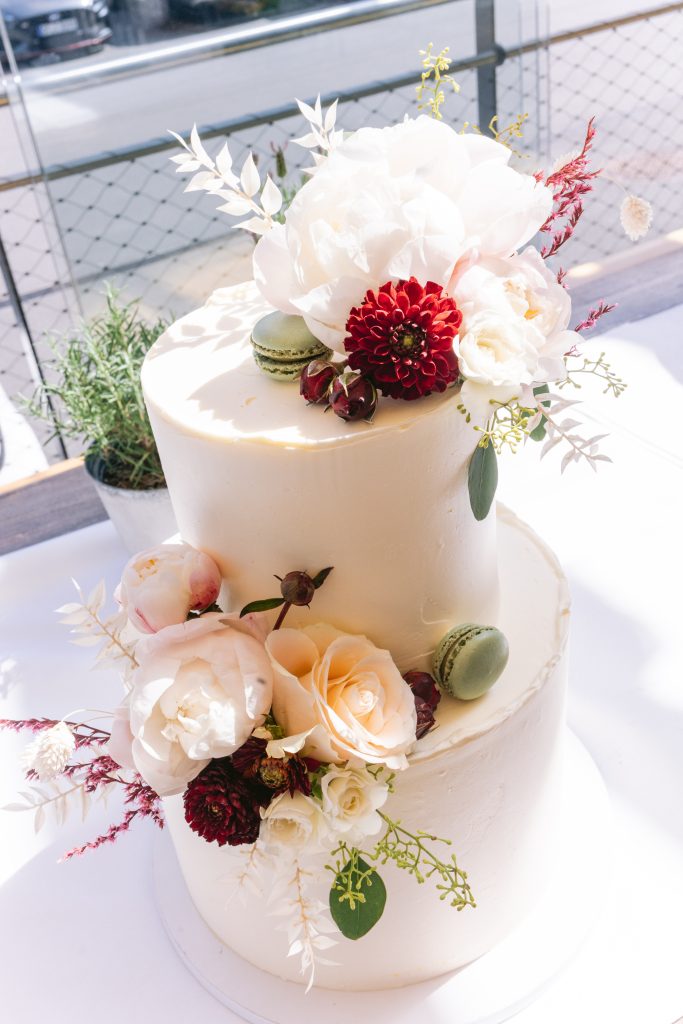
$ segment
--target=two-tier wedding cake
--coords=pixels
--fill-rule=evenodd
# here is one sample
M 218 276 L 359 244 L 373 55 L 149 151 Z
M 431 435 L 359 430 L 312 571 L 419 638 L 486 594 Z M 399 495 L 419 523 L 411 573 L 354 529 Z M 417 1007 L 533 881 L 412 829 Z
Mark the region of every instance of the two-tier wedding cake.
M 97 719 L 8 723 L 37 733 L 26 758 L 30 778 L 57 787 L 57 803 L 79 789 L 96 796 L 122 786 L 127 807 L 125 820 L 75 853 L 107 843 L 140 817 L 167 824 L 193 906 L 222 945 L 273 977 L 329 989 L 378 990 L 410 985 L 461 968 L 490 950 L 523 919 L 555 867 L 561 797 L 569 599 L 562 568 L 541 540 L 495 499 L 498 452 L 525 444 L 564 449 L 562 464 L 600 461 L 599 437 L 582 437 L 563 388 L 577 374 L 596 372 L 617 394 L 622 385 L 602 360 L 582 360 L 577 351 L 581 331 L 609 309 L 602 305 L 572 331 L 570 298 L 551 259 L 572 234 L 595 173 L 588 168 L 592 122 L 581 150 L 550 172 L 524 173 L 511 167 L 510 129 L 493 137 L 456 131 L 439 119 L 443 97 L 437 82 L 429 116 L 346 134 L 335 126 L 336 109 L 299 104 L 310 130 L 299 142 L 315 156 L 306 184 L 287 196 L 249 155 L 238 172 L 226 144 L 211 158 L 195 129 L 174 162 L 257 240 L 252 283 L 216 291 L 202 308 L 171 325 L 149 352 L 141 374 L 144 394 L 179 527 L 179 537 L 132 556 L 117 589 L 118 614 L 104 620 L 102 588 L 62 610 L 71 629 L 121 668 L 125 693 L 109 730 Z M 549 239 L 541 250 L 531 244 L 539 231 Z

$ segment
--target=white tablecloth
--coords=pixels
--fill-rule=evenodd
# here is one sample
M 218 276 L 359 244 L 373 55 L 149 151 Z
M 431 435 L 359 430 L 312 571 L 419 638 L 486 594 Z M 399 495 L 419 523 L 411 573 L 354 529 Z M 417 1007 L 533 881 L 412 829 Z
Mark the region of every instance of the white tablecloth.
M 539 464 L 535 446 L 504 462 L 499 494 L 553 545 L 569 574 L 574 599 L 571 650 L 570 724 L 594 756 L 611 792 L 612 881 L 591 935 L 571 965 L 516 1019 L 519 1024 L 668 1024 L 683 1014 L 681 935 L 683 931 L 683 676 L 680 653 L 683 624 L 681 533 L 683 483 L 680 418 L 683 389 L 681 310 L 672 310 L 605 335 L 597 341 L 630 384 L 617 403 L 591 391 L 586 408 L 590 416 L 612 432 L 604 447 L 615 461 L 597 474 L 574 466 L 561 478 L 554 455 Z M 29 815 L 0 813 L 0 1019 L 14 1024 L 73 1021 L 232 1024 L 236 1019 L 201 988 L 179 962 L 166 939 L 153 904 L 150 857 L 152 825 L 143 821 L 115 844 L 59 865 L 61 852 L 97 834 L 117 808 L 95 809 L 84 823 L 71 818 L 62 829 L 52 822 L 35 838 Z M 107 522 L 5 557 L 0 564 L 0 717 L 61 716 L 83 707 L 110 709 L 120 697 L 117 678 L 109 672 L 89 672 L 90 650 L 72 646 L 52 610 L 72 598 L 70 575 L 88 589 L 104 576 L 111 591 L 126 556 Z M 23 781 L 17 759 L 28 738 L 0 734 L 0 804 L 11 802 Z M 581 878 L 566 879 L 581 900 Z

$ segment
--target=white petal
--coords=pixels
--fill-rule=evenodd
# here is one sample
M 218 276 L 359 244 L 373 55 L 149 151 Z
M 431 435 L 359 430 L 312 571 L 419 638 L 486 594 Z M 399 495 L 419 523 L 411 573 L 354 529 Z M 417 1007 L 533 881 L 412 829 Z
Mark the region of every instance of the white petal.
M 268 174 L 261 196 L 261 204 L 265 212 L 270 216 L 276 215 L 282 206 L 282 195 L 279 189 Z
M 242 187 L 247 196 L 252 197 L 257 193 L 260 187 L 260 176 L 253 158 L 253 154 L 249 153 L 242 168 L 241 177 Z
M 270 231 L 270 224 L 259 217 L 253 217 L 234 226 L 237 228 L 242 229 L 258 235 L 264 235 L 265 233 Z
M 196 124 L 194 124 L 191 132 L 190 145 L 194 154 L 201 163 L 208 167 L 213 167 L 213 163 L 205 149 L 200 139 Z

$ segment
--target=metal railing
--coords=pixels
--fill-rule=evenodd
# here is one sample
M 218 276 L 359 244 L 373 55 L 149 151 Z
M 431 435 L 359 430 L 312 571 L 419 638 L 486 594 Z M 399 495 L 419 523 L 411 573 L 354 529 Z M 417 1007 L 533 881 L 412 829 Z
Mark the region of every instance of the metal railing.
M 36 219 L 31 203 L 47 195 L 61 238 L 60 270 L 38 271 L 13 281 L 30 347 L 40 364 L 44 329 L 69 327 L 72 315 L 67 301 L 57 300 L 56 280 L 76 289 L 86 315 L 99 307 L 101 281 L 112 280 L 151 313 L 162 311 L 179 316 L 215 287 L 249 275 L 250 239 L 230 232 L 226 220 L 195 197 L 183 194 L 165 159 L 176 143 L 166 137 L 0 181 L 0 214 L 17 236 Z M 678 82 L 676 39 L 683 43 L 683 2 L 665 4 L 650 11 L 521 42 L 505 50 L 495 41 L 492 0 L 477 0 L 476 38 L 479 52 L 452 64 L 461 86 L 458 116 L 486 127 L 494 113 L 511 119 L 520 112 L 521 96 L 533 95 L 537 104 L 535 133 L 523 143 L 526 152 L 542 163 L 550 157 L 549 137 L 552 132 L 556 155 L 574 148 L 589 116 L 599 111 L 600 162 L 633 191 L 640 191 L 652 200 L 662 230 L 683 225 L 683 169 L 676 153 L 683 149 L 683 117 L 680 99 L 666 81 Z M 341 92 L 339 122 L 347 128 L 392 122 L 413 108 L 417 71 Z M 228 135 L 236 161 L 251 148 L 264 161 L 273 159 L 268 143 L 284 144 L 299 131 L 297 106 L 287 105 L 202 127 L 204 139 Z M 572 261 L 598 259 L 626 241 L 619 235 L 618 206 L 622 195 L 617 186 L 605 185 L 605 195 L 589 209 L 573 242 Z M 0 379 L 10 393 L 24 389 L 34 371 L 26 357 L 26 341 L 16 342 L 18 316 L 0 290 Z M 651 60 L 631 90 L 617 85 L 624 68 L 645 52 Z M 381 4 L 382 11 L 413 10 L 418 2 Z M 297 176 L 300 164 L 294 158 L 289 172 Z M 56 306 L 54 322 L 50 323 L 50 303 Z M 354 5 L 356 16 L 369 3 Z M 64 270 L 65 261 L 71 266 L 72 281 Z M 106 213 L 99 198 L 106 193 Z M 9 265 L 15 253 L 8 248 Z

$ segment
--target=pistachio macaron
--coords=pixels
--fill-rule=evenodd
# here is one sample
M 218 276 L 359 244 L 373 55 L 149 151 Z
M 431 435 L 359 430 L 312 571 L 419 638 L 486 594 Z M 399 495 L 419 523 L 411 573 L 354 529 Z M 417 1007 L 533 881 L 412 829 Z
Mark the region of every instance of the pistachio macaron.
M 483 695 L 499 678 L 508 661 L 509 649 L 505 635 L 497 627 L 468 623 L 464 623 L 450 630 L 442 639 L 434 652 L 433 667 L 434 675 L 441 688 L 455 698 L 462 700 L 473 700 Z
M 276 311 L 263 316 L 254 326 L 251 336 L 254 359 L 260 369 L 273 379 L 293 382 L 299 378 L 303 370 L 313 359 L 330 357 L 331 351 L 310 333 L 302 317 L 284 314 Z

